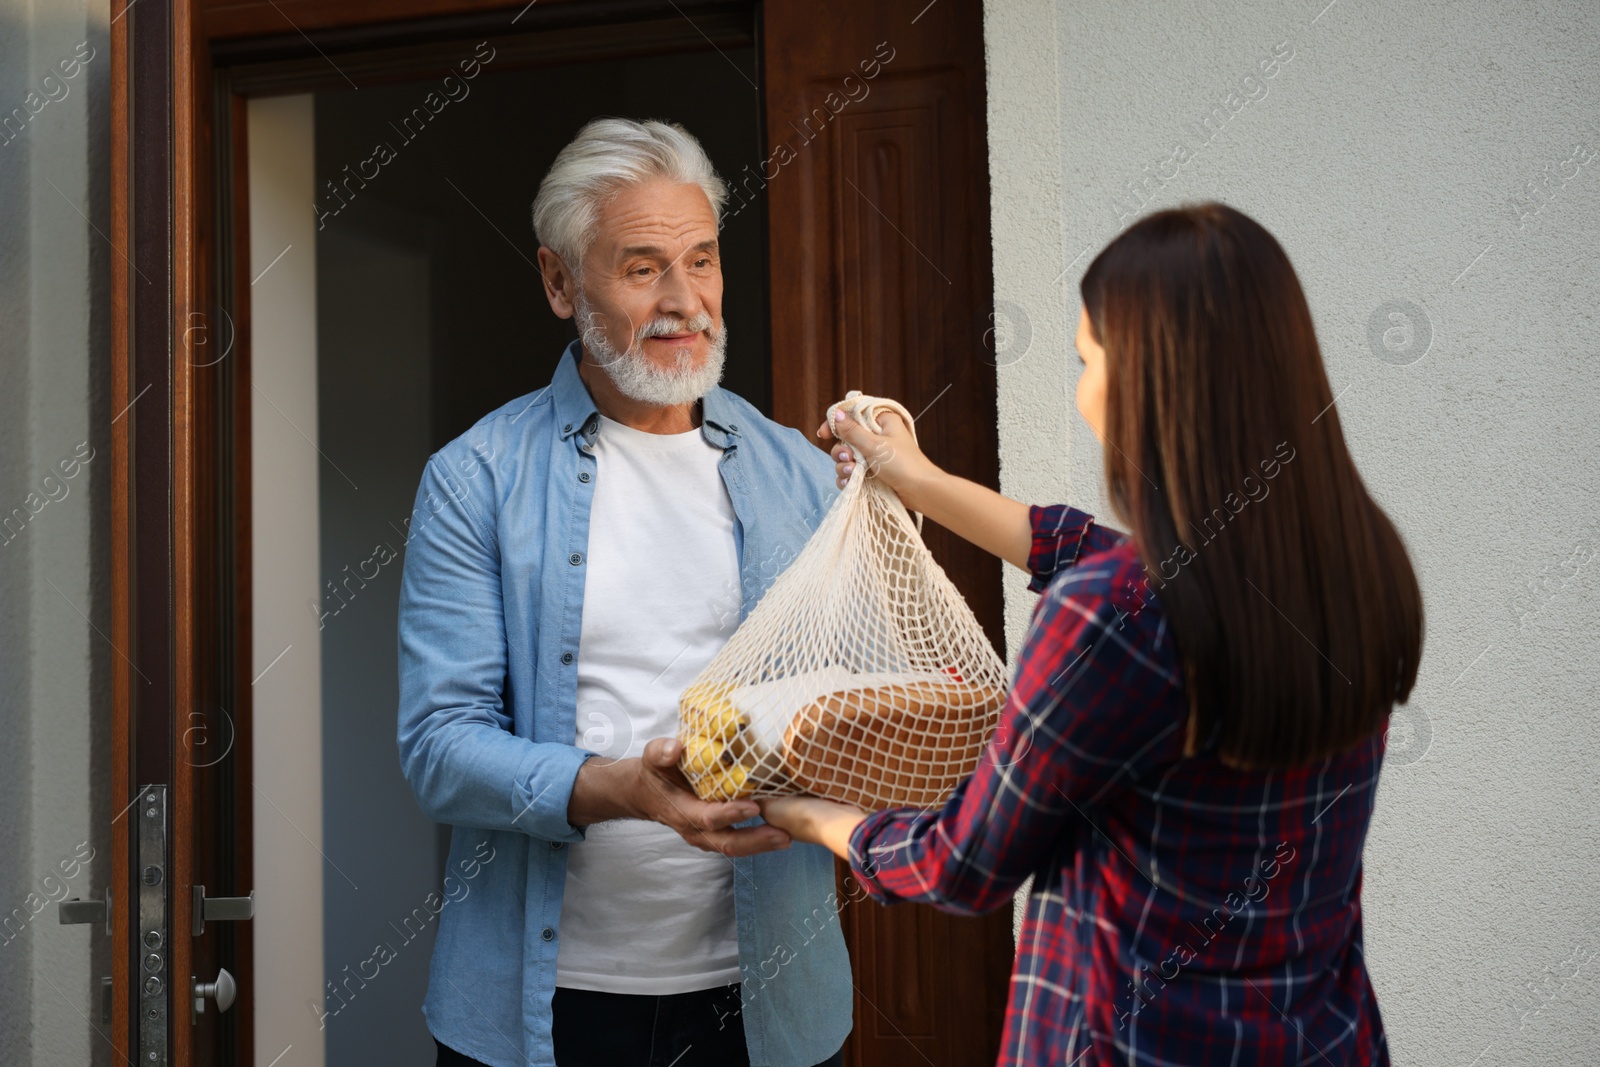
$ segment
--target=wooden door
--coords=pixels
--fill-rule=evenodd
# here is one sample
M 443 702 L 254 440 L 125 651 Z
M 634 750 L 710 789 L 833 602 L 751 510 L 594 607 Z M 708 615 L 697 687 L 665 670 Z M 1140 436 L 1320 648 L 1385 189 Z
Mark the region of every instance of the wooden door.
M 930 455 L 953 472 L 991 486 L 999 485 L 993 355 L 984 348 L 992 306 L 981 3 L 976 0 L 861 3 L 856 0 L 766 0 L 763 49 L 769 155 L 759 177 L 768 182 L 774 415 L 779 420 L 811 431 L 828 405 L 851 389 L 898 398 L 917 414 L 919 438 Z M 877 1067 L 990 1064 L 996 1059 L 1013 952 L 1010 909 L 983 918 L 960 918 L 915 904 L 887 908 L 857 901 L 842 916 L 855 974 L 855 1022 L 846 1062 Z M 984 624 L 997 648 L 1003 648 L 1000 562 L 929 523 L 924 538 Z M 845 885 L 840 899 L 860 901 Z
M 918 428 L 929 451 L 950 469 L 991 485 L 997 482 L 993 369 L 984 349 L 991 300 L 981 10 L 978 0 L 869 4 L 824 0 L 540 0 L 126 0 L 112 0 L 113 411 L 113 636 L 116 644 L 114 794 L 122 805 L 114 869 L 114 1059 L 143 1064 L 252 1063 L 250 923 L 196 921 L 196 886 L 208 896 L 243 897 L 250 891 L 250 677 L 250 640 L 248 260 L 240 130 L 245 93 L 312 89 L 356 79 L 419 76 L 443 42 L 488 38 L 524 63 L 570 60 L 572 47 L 604 53 L 603 27 L 631 19 L 648 25 L 663 49 L 715 47 L 716 26 L 751 19 L 760 27 L 769 158 L 728 179 L 747 196 L 760 183 L 768 191 L 773 402 L 777 419 L 810 431 L 829 402 L 851 387 L 897 397 L 922 413 Z M 858 993 L 847 1063 L 974 1065 L 994 1062 L 1012 952 L 1009 913 L 963 920 L 920 907 L 853 904 L 842 915 Z M 1001 639 L 1000 564 L 930 526 L 927 539 L 998 644 Z M 240 983 L 233 1011 L 191 1017 L 192 977 L 209 982 L 225 966 Z M 162 825 L 159 865 L 141 835 L 141 817 Z
M 240 609 L 233 569 L 246 546 L 238 540 L 231 390 L 237 386 L 233 325 L 215 315 L 213 226 L 210 216 L 210 101 L 196 72 L 195 38 L 186 3 L 112 1 L 111 150 L 112 336 L 112 641 L 121 654 L 113 664 L 113 799 L 120 811 L 114 824 L 112 1043 L 118 1060 L 148 1064 L 220 1062 L 213 1051 L 234 1046 L 249 1021 L 247 979 L 244 1009 L 222 1013 L 214 990 L 196 999 L 196 988 L 248 975 L 249 844 L 236 833 L 250 824 L 247 684 L 240 685 L 234 651 L 249 613 Z

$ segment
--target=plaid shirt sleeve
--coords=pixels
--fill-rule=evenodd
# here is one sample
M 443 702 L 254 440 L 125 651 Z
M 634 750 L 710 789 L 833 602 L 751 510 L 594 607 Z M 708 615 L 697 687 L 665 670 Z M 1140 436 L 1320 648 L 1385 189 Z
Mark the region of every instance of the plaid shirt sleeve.
M 1171 690 L 1181 687 L 1181 672 L 1160 611 L 1146 611 L 1131 590 L 1144 587 L 1143 570 L 1126 539 L 1096 526 L 1087 514 L 1067 507 L 1032 508 L 1034 537 L 1030 563 L 1036 588 L 1045 588 L 1019 657 L 1016 679 L 999 726 L 978 766 L 937 812 L 897 808 L 872 814 L 855 829 L 850 840 L 851 867 L 875 899 L 921 901 L 963 913 L 981 913 L 1001 906 L 1054 849 L 1068 827 L 1084 821 L 1084 811 L 1121 780 L 1154 761 L 1173 759 L 1183 743 L 1182 723 L 1172 715 Z
M 1028 564 L 1032 576 L 1029 587 L 1035 593 L 1041 593 L 1058 573 L 1075 565 L 1080 558 L 1108 551 L 1125 541 L 1124 536 L 1096 523 L 1089 514 L 1066 505 L 1035 506 L 1030 507 L 1032 542 Z

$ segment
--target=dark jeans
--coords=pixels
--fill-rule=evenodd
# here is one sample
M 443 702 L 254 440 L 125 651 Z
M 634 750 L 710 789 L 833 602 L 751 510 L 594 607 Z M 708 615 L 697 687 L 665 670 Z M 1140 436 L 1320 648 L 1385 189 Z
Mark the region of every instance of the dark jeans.
M 656 996 L 620 994 L 557 988 L 552 1002 L 555 1057 L 558 1067 L 749 1067 L 740 1010 L 740 985 L 736 984 L 680 994 Z M 481 1063 L 437 1042 L 437 1067 L 484 1067 Z M 841 1050 L 816 1067 L 842 1067 Z

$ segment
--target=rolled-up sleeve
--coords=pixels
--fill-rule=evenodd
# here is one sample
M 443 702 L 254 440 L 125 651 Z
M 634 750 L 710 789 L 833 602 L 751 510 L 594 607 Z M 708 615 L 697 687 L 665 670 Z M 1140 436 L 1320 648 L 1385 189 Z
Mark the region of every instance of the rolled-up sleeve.
M 488 829 L 517 830 L 543 840 L 580 841 L 584 833 L 567 821 L 567 810 L 578 769 L 591 753 L 569 744 L 538 742 L 515 735 L 505 704 L 507 649 L 498 547 L 469 490 L 443 473 L 436 458 L 429 461 L 419 485 L 408 538 L 399 605 L 399 753 L 402 770 L 426 815 L 437 822 Z
M 1028 588 L 1034 593 L 1042 592 L 1057 574 L 1075 565 L 1081 558 L 1111 549 L 1124 541 L 1124 536 L 1095 522 L 1092 515 L 1067 505 L 1033 505 L 1029 511 L 1032 538 L 1027 568 L 1033 575 Z

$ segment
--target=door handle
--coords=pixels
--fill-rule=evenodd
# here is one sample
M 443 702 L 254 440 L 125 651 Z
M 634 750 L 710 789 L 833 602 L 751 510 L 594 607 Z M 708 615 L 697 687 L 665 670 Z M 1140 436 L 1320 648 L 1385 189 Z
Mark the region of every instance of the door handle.
M 192 1003 L 191 1022 L 196 1023 L 198 1015 L 204 1013 L 206 997 L 212 998 L 215 1002 L 219 1013 L 228 1011 L 234 1004 L 237 994 L 237 985 L 232 975 L 224 968 L 219 968 L 216 981 L 202 984 L 195 976 L 191 976 L 193 998 Z
M 206 898 L 205 887 L 197 884 L 193 886 L 192 919 L 192 934 L 200 937 L 207 921 L 246 921 L 253 918 L 253 891 L 246 897 L 220 897 Z
M 71 899 L 58 902 L 58 923 L 64 925 L 98 923 L 103 922 L 105 931 L 109 936 L 112 932 L 112 894 L 109 886 L 106 891 L 104 900 L 89 900 Z

